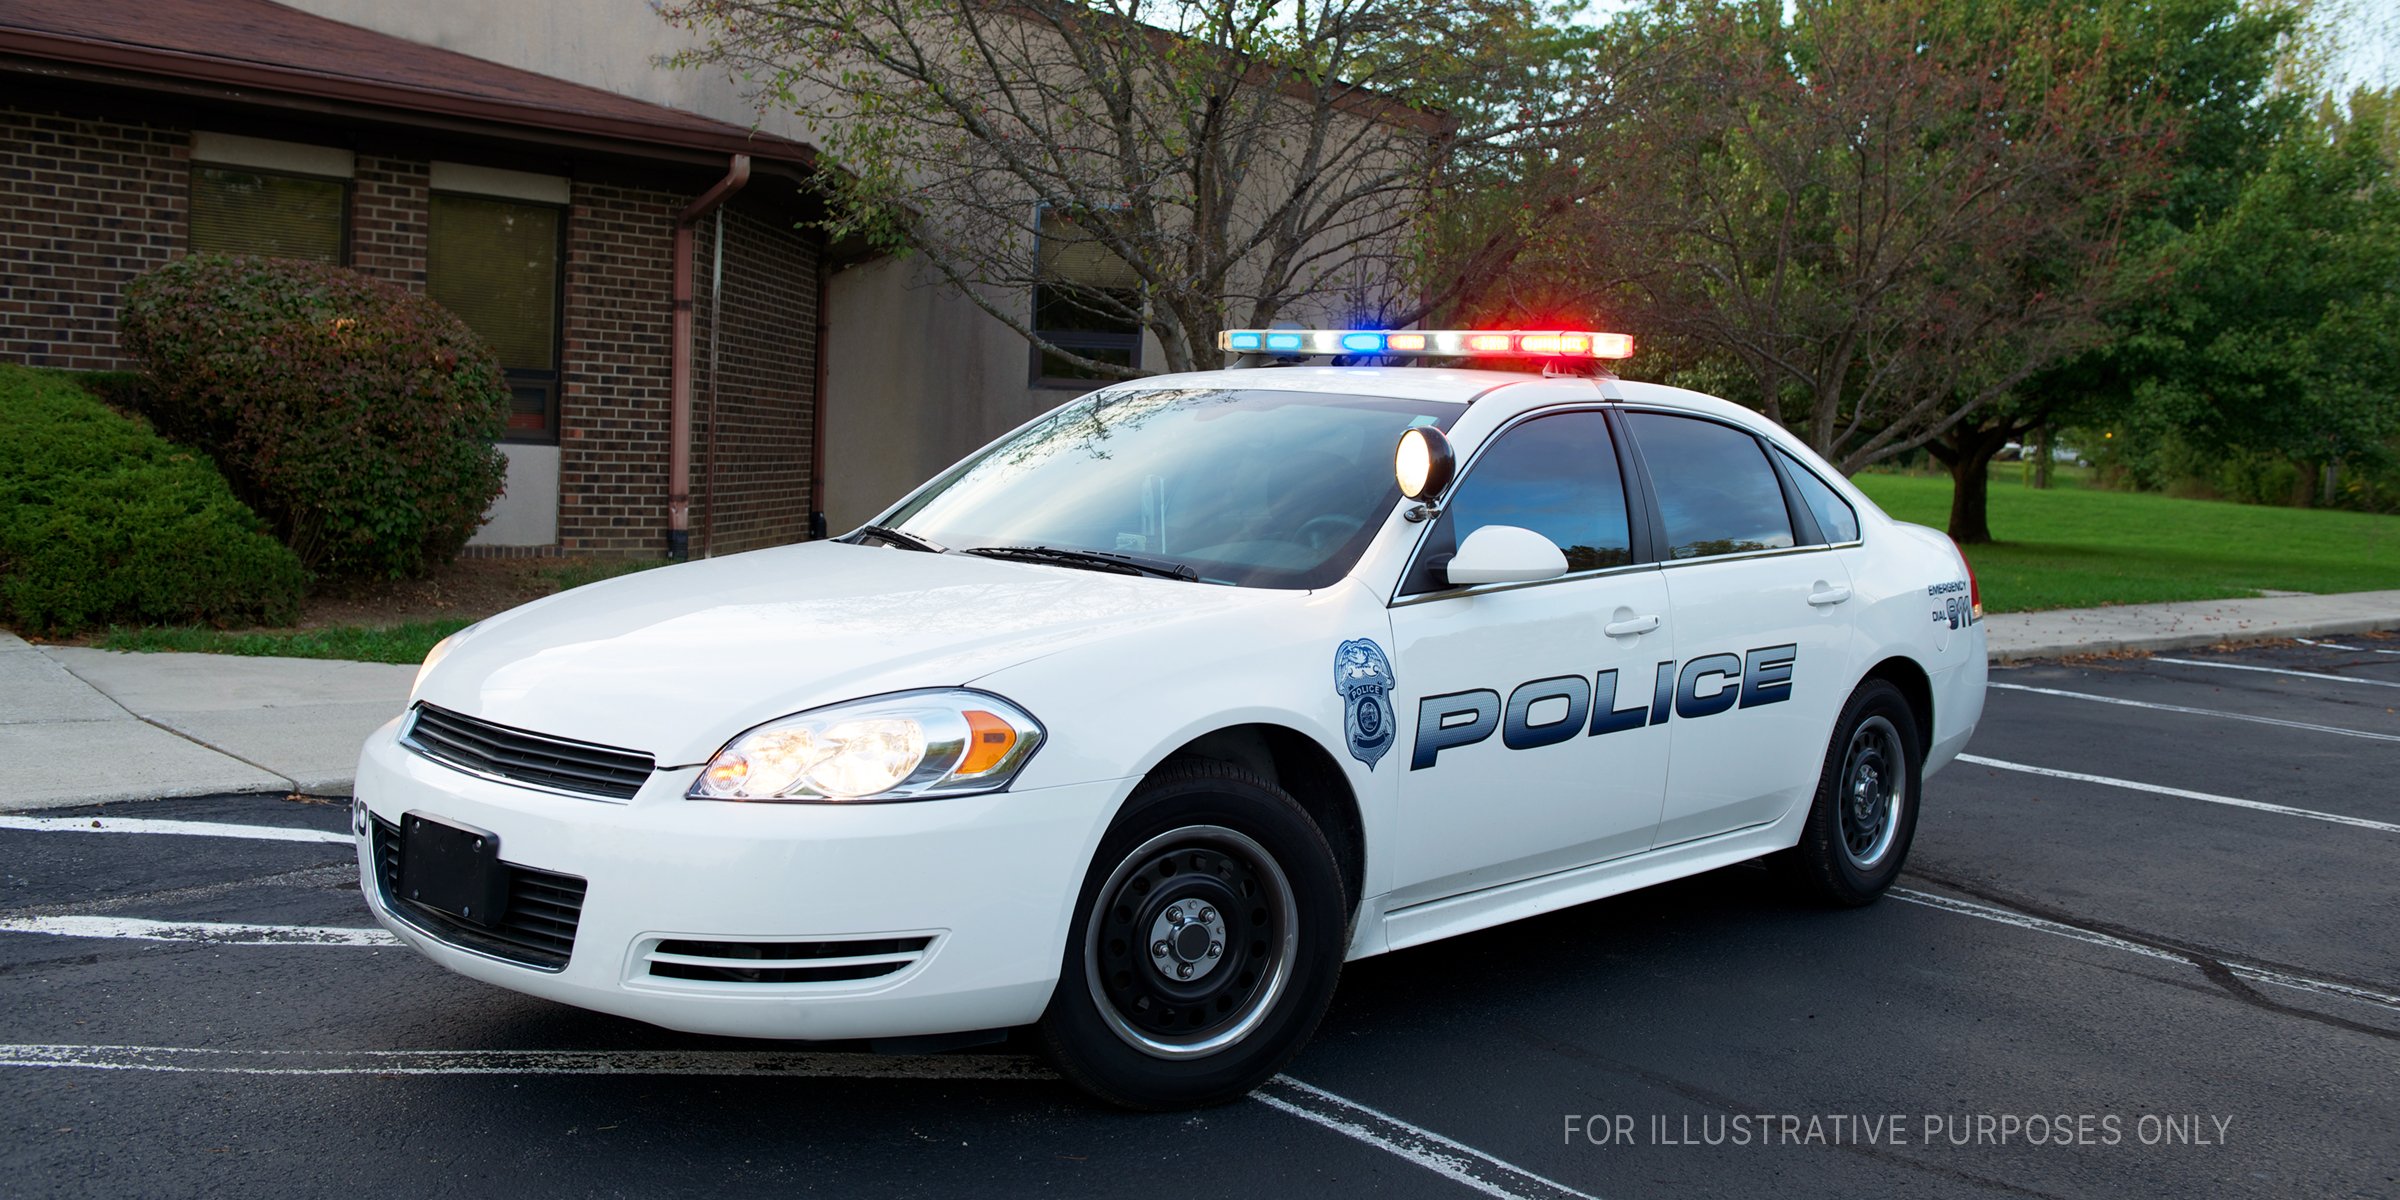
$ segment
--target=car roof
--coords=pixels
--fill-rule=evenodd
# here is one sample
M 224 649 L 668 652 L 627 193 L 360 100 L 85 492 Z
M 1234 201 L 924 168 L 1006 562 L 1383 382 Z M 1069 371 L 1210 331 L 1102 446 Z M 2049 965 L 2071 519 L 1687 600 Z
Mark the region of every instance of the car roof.
M 1572 385 L 1579 377 L 1488 370 L 1416 366 L 1391 367 L 1292 365 L 1193 372 L 1146 377 L 1121 385 L 1142 388 L 1238 388 L 1383 397 L 1465 404 L 1479 401 L 1513 407 L 1560 403 L 1563 397 L 1556 386 L 1527 387 L 1522 385 Z M 1753 427 L 1763 423 L 1757 413 L 1716 397 L 1672 386 L 1618 379 L 1612 381 L 1625 402 L 1687 410 L 1734 420 Z
M 1522 373 L 1447 368 L 1294 365 L 1191 372 L 1147 377 L 1129 382 L 1131 386 L 1146 388 L 1237 388 L 1386 397 L 1398 399 L 1466 403 L 1497 387 L 1539 381 L 1541 376 Z

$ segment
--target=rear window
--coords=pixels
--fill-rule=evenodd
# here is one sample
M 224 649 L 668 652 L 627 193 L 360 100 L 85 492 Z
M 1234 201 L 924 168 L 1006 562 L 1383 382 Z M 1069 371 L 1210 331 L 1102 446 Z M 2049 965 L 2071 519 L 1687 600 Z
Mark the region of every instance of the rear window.
M 1667 536 L 1666 558 L 1677 560 L 1794 547 L 1794 530 L 1779 483 L 1761 445 L 1751 434 L 1713 421 L 1658 413 L 1631 413 L 1627 419 L 1656 489 Z
M 1859 539 L 1859 525 L 1855 510 L 1825 481 L 1794 457 L 1784 453 L 1784 463 L 1815 520 L 1825 541 L 1834 545 Z

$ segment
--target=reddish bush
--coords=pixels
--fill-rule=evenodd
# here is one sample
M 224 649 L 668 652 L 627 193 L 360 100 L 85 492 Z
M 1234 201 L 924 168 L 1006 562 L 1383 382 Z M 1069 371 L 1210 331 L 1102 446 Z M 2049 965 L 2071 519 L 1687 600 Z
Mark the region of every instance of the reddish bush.
M 341 268 L 287 260 L 192 256 L 156 270 L 131 284 L 120 316 L 124 346 L 145 363 L 157 387 L 134 398 L 163 433 L 211 452 L 234 487 L 314 572 L 327 575 L 396 577 L 417 574 L 458 554 L 503 486 L 503 460 L 494 443 L 503 433 L 507 396 L 496 359 L 460 320 L 428 299 Z

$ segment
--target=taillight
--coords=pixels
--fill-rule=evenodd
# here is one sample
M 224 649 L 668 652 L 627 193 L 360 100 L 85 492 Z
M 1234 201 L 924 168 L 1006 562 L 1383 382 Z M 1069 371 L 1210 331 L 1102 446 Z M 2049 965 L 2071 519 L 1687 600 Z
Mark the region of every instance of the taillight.
M 1973 620 L 1980 621 L 1984 616 L 1979 584 L 1971 561 L 1961 547 L 1958 553 L 1969 577 L 1971 607 Z

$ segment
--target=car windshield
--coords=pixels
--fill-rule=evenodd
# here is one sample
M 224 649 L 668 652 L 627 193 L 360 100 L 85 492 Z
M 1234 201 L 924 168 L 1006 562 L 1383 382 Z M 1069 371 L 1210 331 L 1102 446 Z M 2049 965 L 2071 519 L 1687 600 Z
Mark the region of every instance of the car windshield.
M 1454 403 L 1252 389 L 1123 387 L 1102 390 L 1060 408 L 955 468 L 878 523 L 953 550 L 1030 546 L 1118 555 L 1189 568 L 1204 581 L 1260 588 L 1304 589 L 1328 586 L 1351 568 L 1399 496 L 1392 465 L 1397 439 L 1412 424 L 1445 428 L 1462 407 Z

